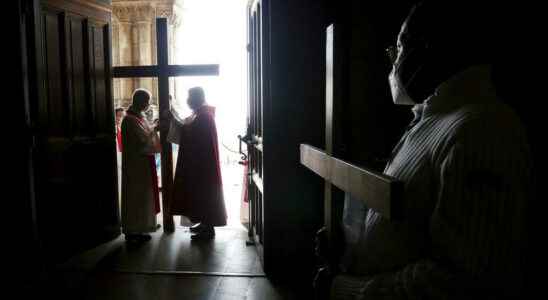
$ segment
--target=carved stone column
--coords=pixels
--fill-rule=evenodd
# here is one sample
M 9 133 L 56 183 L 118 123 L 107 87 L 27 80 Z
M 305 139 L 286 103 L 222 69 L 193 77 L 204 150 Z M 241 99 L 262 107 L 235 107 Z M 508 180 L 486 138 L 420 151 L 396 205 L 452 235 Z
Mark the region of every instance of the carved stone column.
M 139 34 L 137 43 L 139 52 L 138 59 L 138 65 L 153 65 L 152 58 L 151 25 L 151 21 L 146 20 L 144 21 L 138 21 L 136 24 Z M 145 88 L 150 91 L 153 91 L 152 82 L 152 78 L 140 78 L 139 82 L 140 88 Z
M 133 50 L 131 46 L 131 23 L 126 21 L 121 21 L 118 25 L 118 43 L 117 43 L 119 47 L 118 51 L 119 55 L 118 61 L 120 66 L 129 66 L 133 64 L 133 60 L 132 56 Z M 133 92 L 134 88 L 133 79 L 120 79 L 119 91 L 114 93 L 119 95 L 119 101 L 120 105 L 124 107 L 128 107 L 131 103 L 131 96 Z
M 177 11 L 181 7 L 177 4 L 184 0 L 112 0 L 113 10 L 113 55 L 117 53 L 113 60 L 114 65 L 128 66 L 133 65 L 156 65 L 156 30 L 155 21 L 156 17 L 167 17 L 169 26 L 169 49 L 170 63 L 174 63 L 175 31 L 180 22 Z M 127 107 L 130 103 L 133 90 L 139 87 L 147 88 L 153 95 L 153 104 L 157 104 L 158 98 L 157 79 L 148 78 L 134 79 L 117 79 L 114 83 L 114 89 L 115 103 L 122 106 Z M 174 79 L 170 79 L 170 94 L 175 95 L 175 88 Z
M 113 20 L 112 25 L 112 63 L 113 67 L 120 65 L 119 58 L 119 22 Z M 114 104 L 115 108 L 119 107 L 121 106 L 120 99 L 121 99 L 120 94 L 120 79 L 113 79 L 113 90 Z

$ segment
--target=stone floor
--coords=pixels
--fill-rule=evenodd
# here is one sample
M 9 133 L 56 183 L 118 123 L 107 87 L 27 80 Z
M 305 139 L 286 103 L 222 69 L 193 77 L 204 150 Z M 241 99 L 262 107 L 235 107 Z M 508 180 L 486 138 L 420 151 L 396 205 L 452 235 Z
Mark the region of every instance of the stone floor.
M 217 228 L 215 241 L 207 242 L 192 242 L 187 227 L 178 226 L 174 234 L 164 234 L 161 229 L 152 235 L 152 240 L 137 247 L 127 245 L 122 237 L 76 256 L 57 267 L 56 271 L 47 278 L 42 289 L 31 291 L 57 299 L 195 299 L 258 299 L 262 300 L 295 299 L 308 299 L 303 294 L 286 285 L 275 284 L 265 276 L 254 246 L 246 246 L 247 233 L 243 227 L 231 227 Z
M 210 300 L 253 299 L 262 300 L 295 299 L 307 299 L 298 296 L 287 288 L 277 287 L 266 278 L 203 276 L 182 277 L 173 275 L 161 275 L 127 274 L 108 272 L 97 272 L 86 274 L 72 272 L 62 274 L 66 277 L 57 277 L 56 282 L 49 286 L 51 294 L 55 295 L 55 299 L 130 299 L 134 300 L 143 299 L 153 299 L 157 300 L 170 299 L 206 299 Z
M 190 240 L 190 233 L 187 227 L 180 226 L 179 217 L 175 217 L 176 225 L 176 233 L 164 234 L 161 228 L 153 234 L 151 241 L 138 246 L 130 246 L 126 244 L 123 235 L 112 241 L 78 255 L 59 266 L 42 279 L 43 285 L 21 291 L 17 299 L 129 299 L 133 300 L 144 299 L 162 300 L 167 299 L 206 299 L 210 300 L 223 299 L 250 299 L 267 300 L 290 299 L 309 299 L 309 293 L 298 292 L 295 288 L 273 282 L 265 276 L 255 247 L 246 245 L 247 233 L 241 223 L 240 213 L 246 209 L 241 207 L 241 189 L 243 169 L 240 165 L 223 166 L 224 192 L 228 215 L 229 226 L 216 229 L 216 238 L 209 242 L 194 242 Z M 160 213 L 157 218 L 161 224 L 162 217 Z
M 241 273 L 245 275 L 264 275 L 256 249 L 252 246 L 246 246 L 247 233 L 242 226 L 220 227 L 216 229 L 216 238 L 211 241 L 192 241 L 187 227 L 177 226 L 175 233 L 165 234 L 162 229 L 152 234 L 152 238 L 149 242 L 136 246 L 125 243 L 123 235 L 113 241 L 79 255 L 64 263 L 60 268 L 65 270 L 76 269 L 92 270 L 97 269 L 121 272 L 177 271 L 209 272 Z

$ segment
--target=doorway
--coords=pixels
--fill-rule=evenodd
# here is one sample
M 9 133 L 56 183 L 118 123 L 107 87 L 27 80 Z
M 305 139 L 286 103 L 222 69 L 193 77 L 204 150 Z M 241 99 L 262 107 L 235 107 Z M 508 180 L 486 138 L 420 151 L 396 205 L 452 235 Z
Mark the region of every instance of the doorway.
M 169 65 L 220 64 L 219 76 L 190 76 L 170 78 L 169 92 L 174 110 L 183 118 L 192 114 L 186 103 L 188 89 L 200 85 L 205 90 L 207 104 L 216 107 L 216 119 L 225 204 L 228 216 L 228 226 L 216 229 L 217 233 L 215 240 L 208 244 L 197 245 L 190 242 L 189 223 L 177 216 L 173 218 L 176 226 L 174 234 L 166 234 L 160 229 L 154 234 L 151 242 L 138 249 L 131 249 L 125 246 L 119 247 L 123 236 L 113 243 L 119 246 L 101 262 L 110 268 L 138 271 L 163 271 L 228 272 L 262 274 L 262 268 L 254 248 L 246 246 L 247 232 L 241 222 L 246 222 L 247 208 L 242 196 L 244 177 L 244 168 L 240 163 L 241 157 L 238 151 L 238 134 L 245 133 L 247 96 L 246 9 L 247 2 L 243 0 L 222 1 L 218 0 L 189 0 L 176 3 L 172 17 L 168 19 Z M 155 65 L 155 38 L 142 37 L 154 32 L 154 28 L 140 22 L 130 25 L 123 23 L 114 15 L 113 53 L 115 66 Z M 134 88 L 144 87 L 152 91 L 152 111 L 150 121 L 158 117 L 158 83 L 156 78 L 125 79 L 114 79 L 114 96 L 117 106 L 128 107 L 128 96 Z M 173 145 L 173 167 L 175 171 L 178 151 L 177 145 Z M 162 175 L 159 155 L 156 162 L 158 175 Z M 158 223 L 162 224 L 163 215 L 158 214 Z M 129 46 L 131 54 L 122 53 Z M 127 38 L 131 31 L 131 41 Z
M 238 135 L 245 133 L 247 93 L 246 76 L 246 0 L 221 1 L 217 0 L 188 0 L 183 2 L 181 13 L 181 23 L 175 33 L 175 46 L 172 63 L 177 65 L 220 64 L 219 76 L 176 77 L 173 81 L 175 95 L 173 104 L 180 116 L 188 116 L 191 112 L 186 103 L 188 89 L 195 86 L 201 86 L 205 89 L 207 103 L 216 108 L 215 119 L 217 127 L 219 140 L 219 152 L 225 200 L 228 216 L 228 227 L 239 227 L 246 218 L 241 215 L 242 203 L 243 166 L 239 163 L 241 159 L 238 149 Z M 176 157 L 174 152 L 174 162 Z

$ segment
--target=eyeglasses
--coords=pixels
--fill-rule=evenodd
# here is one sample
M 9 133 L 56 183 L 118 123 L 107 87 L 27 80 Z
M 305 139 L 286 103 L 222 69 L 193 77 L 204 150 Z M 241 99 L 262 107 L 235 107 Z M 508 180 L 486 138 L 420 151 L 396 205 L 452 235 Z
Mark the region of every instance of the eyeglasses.
M 385 50 L 388 57 L 391 63 L 394 64 L 396 62 L 397 56 L 397 50 L 395 46 L 391 46 L 385 49 Z

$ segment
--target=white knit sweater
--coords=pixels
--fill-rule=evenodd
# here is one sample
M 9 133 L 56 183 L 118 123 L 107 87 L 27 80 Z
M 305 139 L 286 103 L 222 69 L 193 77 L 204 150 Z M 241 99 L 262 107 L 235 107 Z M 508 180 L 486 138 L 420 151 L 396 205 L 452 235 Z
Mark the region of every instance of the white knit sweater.
M 490 69 L 484 65 L 467 69 L 444 83 L 423 103 L 413 107 L 417 123 L 405 133 L 393 152 L 393 156 L 384 172 L 404 182 L 404 221 L 388 221 L 379 213 L 369 209 L 365 222 L 365 229 L 359 241 L 361 252 L 354 259 L 353 273 L 337 277 L 333 286 L 333 299 L 343 299 L 363 296 L 367 299 L 441 297 L 458 294 L 467 299 L 471 293 L 478 295 L 478 288 L 488 290 L 490 295 L 499 291 L 515 291 L 521 280 L 521 265 L 526 204 L 530 196 L 531 180 L 530 156 L 525 132 L 515 114 L 505 105 L 497 101 L 490 79 Z

